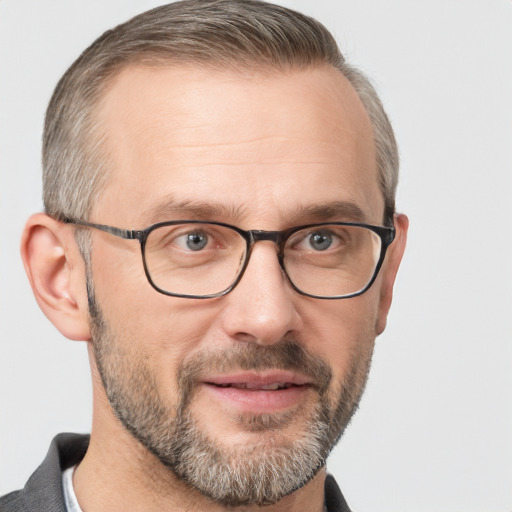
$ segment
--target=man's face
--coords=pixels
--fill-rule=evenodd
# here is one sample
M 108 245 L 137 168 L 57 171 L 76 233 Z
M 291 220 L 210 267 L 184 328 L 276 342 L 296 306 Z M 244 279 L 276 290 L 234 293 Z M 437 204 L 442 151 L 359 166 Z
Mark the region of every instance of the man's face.
M 239 285 L 225 297 L 203 300 L 168 297 L 152 289 L 143 271 L 139 244 L 94 231 L 90 274 L 95 355 L 113 410 L 133 435 L 183 478 L 208 496 L 226 504 L 275 502 L 314 476 L 349 420 L 363 390 L 377 329 L 382 275 L 364 295 L 346 300 L 321 300 L 301 296 L 291 288 L 278 263 L 275 243 L 257 242 L 247 269 Z M 334 69 L 324 68 L 245 75 L 180 66 L 144 68 L 134 67 L 123 70 L 97 109 L 113 167 L 111 177 L 89 220 L 130 229 L 141 229 L 159 221 L 195 219 L 226 222 L 244 229 L 280 230 L 313 222 L 356 221 L 382 225 L 383 201 L 378 185 L 372 132 L 368 117 L 348 82 Z M 281 469 L 279 478 L 275 478 L 275 465 Z

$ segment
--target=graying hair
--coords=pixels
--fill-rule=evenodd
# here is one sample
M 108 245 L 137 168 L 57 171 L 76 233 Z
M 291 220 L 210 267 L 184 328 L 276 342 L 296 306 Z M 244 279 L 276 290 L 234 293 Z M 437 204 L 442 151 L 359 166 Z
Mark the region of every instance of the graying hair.
M 109 160 L 103 131 L 97 121 L 95 109 L 115 77 L 130 64 L 156 65 L 177 62 L 237 70 L 257 67 L 272 70 L 300 69 L 325 64 L 338 69 L 352 84 L 367 111 L 373 127 L 379 182 L 385 203 L 384 222 L 391 223 L 394 211 L 399 162 L 396 143 L 391 125 L 373 86 L 362 73 L 346 62 L 330 32 L 316 20 L 294 11 L 258 0 L 187 0 L 158 7 L 141 14 L 105 33 L 80 55 L 57 84 L 47 110 L 43 138 L 43 195 L 45 211 L 59 220 L 66 217 L 87 219 L 104 186 L 113 165 Z

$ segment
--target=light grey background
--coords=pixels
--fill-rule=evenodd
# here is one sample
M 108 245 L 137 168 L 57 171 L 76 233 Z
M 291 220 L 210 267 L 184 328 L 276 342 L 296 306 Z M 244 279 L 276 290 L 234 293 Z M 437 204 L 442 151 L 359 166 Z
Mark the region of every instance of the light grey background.
M 355 511 L 390 512 L 489 512 L 512 511 L 512 3 L 508 0 L 318 0 L 281 2 L 316 16 L 334 32 L 346 56 L 373 77 L 393 122 L 401 149 L 402 171 L 398 205 L 411 219 L 409 246 L 399 277 L 387 331 L 378 340 L 372 375 L 361 409 L 328 463 Z M 40 141 L 45 107 L 56 81 L 74 59 L 101 31 L 161 2 L 145 0 L 0 0 L 0 494 L 21 486 L 42 459 L 54 434 L 61 431 L 88 432 L 91 413 L 90 377 L 84 344 L 65 340 L 42 315 L 33 299 L 18 254 L 20 233 L 27 215 L 40 209 Z

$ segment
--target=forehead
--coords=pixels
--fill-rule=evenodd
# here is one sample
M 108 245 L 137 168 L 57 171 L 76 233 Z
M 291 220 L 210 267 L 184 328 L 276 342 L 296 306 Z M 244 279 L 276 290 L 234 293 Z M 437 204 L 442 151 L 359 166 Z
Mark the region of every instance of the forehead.
M 291 213 L 326 203 L 343 201 L 355 204 L 371 221 L 381 222 L 383 202 L 378 186 L 372 128 L 367 115 L 356 93 L 342 74 L 329 66 L 301 70 L 244 72 L 224 71 L 180 65 L 154 67 L 131 66 L 122 71 L 98 106 L 97 116 L 106 141 L 106 148 L 111 166 L 109 180 L 93 212 L 97 220 L 141 225 L 180 214 L 178 206 L 189 205 L 188 216 L 193 214 L 194 205 L 210 206 L 210 212 L 221 211 L 224 222 L 234 220 L 226 217 L 243 217 L 258 214 L 260 222 L 286 222 Z

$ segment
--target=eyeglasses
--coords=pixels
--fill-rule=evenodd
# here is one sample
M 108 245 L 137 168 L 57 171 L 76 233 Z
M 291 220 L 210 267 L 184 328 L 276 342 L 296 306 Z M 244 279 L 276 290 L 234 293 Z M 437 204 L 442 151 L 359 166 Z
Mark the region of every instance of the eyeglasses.
M 283 231 L 245 230 L 223 223 L 192 220 L 171 221 L 158 223 L 141 230 L 129 230 L 67 218 L 64 222 L 100 230 L 125 239 L 137 239 L 140 244 L 145 273 L 150 284 L 160 293 L 171 296 L 196 299 L 220 297 L 232 291 L 240 281 L 247 267 L 254 244 L 260 241 L 271 241 L 277 244 L 278 250 L 277 255 L 279 263 L 291 285 L 298 293 L 309 297 L 323 299 L 340 299 L 358 296 L 367 291 L 375 280 L 384 260 L 387 248 L 395 238 L 395 228 L 345 222 L 321 223 L 295 227 Z

